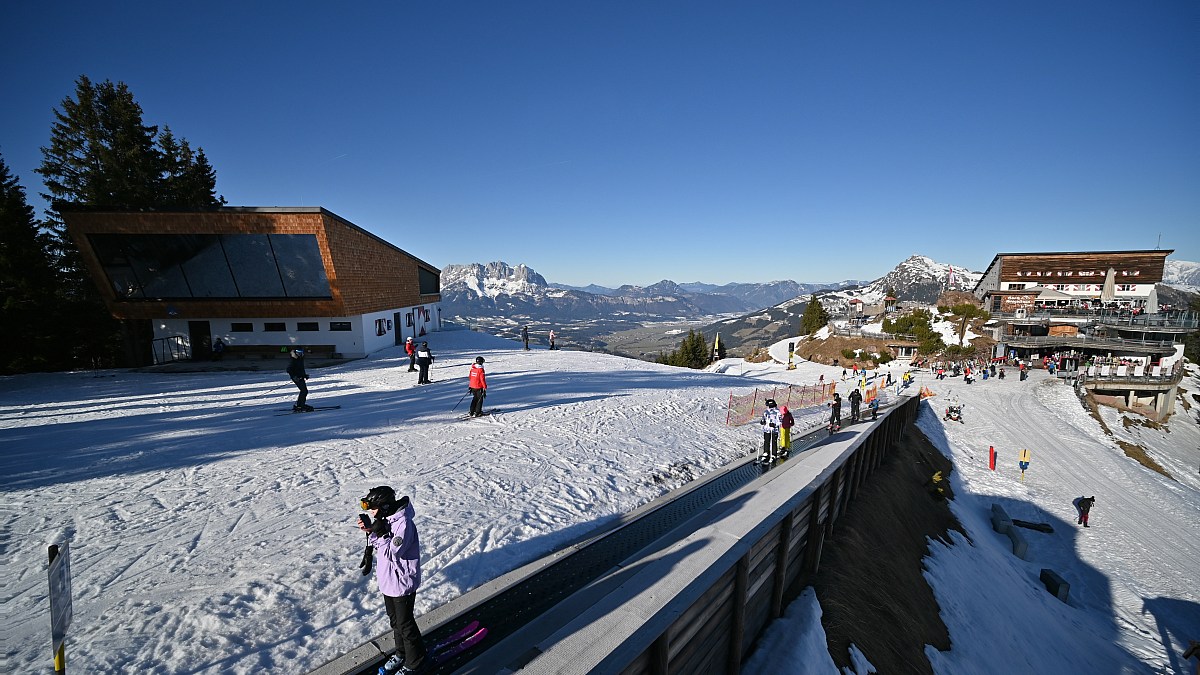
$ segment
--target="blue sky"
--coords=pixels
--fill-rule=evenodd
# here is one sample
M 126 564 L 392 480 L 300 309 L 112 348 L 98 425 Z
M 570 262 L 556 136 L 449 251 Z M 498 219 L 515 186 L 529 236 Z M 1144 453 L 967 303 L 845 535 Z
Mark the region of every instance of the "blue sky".
M 80 75 L 128 83 L 150 124 L 165 125 L 206 151 L 218 174 L 218 189 L 233 206 L 323 206 L 437 266 L 497 260 L 528 264 L 553 283 L 617 285 L 624 283 L 872 279 L 915 252 L 981 271 L 998 251 L 1151 249 L 1174 248 L 1174 259 L 1200 260 L 1200 3 L 1188 1 L 924 2 L 247 2 L 49 2 L 5 2 L 0 9 L 0 58 L 5 103 L 0 108 L 0 151 L 40 209 L 39 148 L 48 144 L 52 115 Z

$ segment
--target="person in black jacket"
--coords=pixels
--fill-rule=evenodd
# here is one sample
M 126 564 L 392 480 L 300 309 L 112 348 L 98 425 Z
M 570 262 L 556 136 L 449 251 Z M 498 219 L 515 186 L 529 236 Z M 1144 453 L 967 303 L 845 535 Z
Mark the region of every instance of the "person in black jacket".
M 429 369 L 434 360 L 427 342 L 422 342 L 416 353 L 416 359 L 419 369 L 418 384 L 427 384 L 431 383 L 429 376 Z
M 304 361 L 304 350 L 300 348 L 292 349 L 291 356 L 291 361 L 287 368 L 287 372 L 290 377 L 299 390 L 298 398 L 293 407 L 293 412 L 312 412 L 314 408 L 306 404 L 308 389 L 305 382 L 308 378 Z
M 829 404 L 831 409 L 830 428 L 831 432 L 839 430 L 841 423 L 841 398 L 839 394 L 835 393 L 833 395 L 833 399 Z
M 859 390 L 856 388 L 851 391 L 848 397 L 851 407 L 851 423 L 855 423 L 859 421 L 860 415 L 860 406 L 862 399 L 862 395 Z

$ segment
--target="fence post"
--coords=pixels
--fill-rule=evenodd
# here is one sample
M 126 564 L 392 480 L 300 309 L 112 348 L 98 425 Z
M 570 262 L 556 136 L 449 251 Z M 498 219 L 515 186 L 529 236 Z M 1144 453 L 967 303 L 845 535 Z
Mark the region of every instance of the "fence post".
M 747 601 L 749 564 L 747 552 L 736 564 L 735 571 L 730 641 L 730 650 L 727 663 L 727 670 L 732 675 L 739 675 L 743 648 L 745 627 L 745 610 Z
M 770 610 L 770 618 L 775 619 L 782 615 L 783 611 L 782 604 L 787 575 L 787 567 L 788 553 L 794 522 L 794 514 L 790 511 L 782 521 L 777 546 L 772 595 Z

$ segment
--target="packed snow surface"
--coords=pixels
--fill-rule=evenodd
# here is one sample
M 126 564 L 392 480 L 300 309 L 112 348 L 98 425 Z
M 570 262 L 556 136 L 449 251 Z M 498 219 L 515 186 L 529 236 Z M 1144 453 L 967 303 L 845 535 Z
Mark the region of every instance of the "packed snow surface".
M 522 349 L 515 343 L 464 330 L 427 336 L 436 358 L 430 385 L 417 386 L 398 347 L 346 365 L 310 370 L 310 403 L 343 409 L 285 416 L 296 392 L 281 371 L 160 374 L 115 371 L 0 377 L 0 486 L 2 490 L 4 610 L 0 625 L 8 673 L 45 670 L 51 658 L 45 546 L 70 540 L 75 612 L 66 650 L 72 670 L 91 672 L 222 673 L 304 672 L 386 630 L 386 618 L 375 583 L 356 569 L 365 542 L 354 524 L 358 498 L 375 485 L 390 484 L 415 502 L 426 579 L 416 598 L 420 614 L 542 554 L 694 477 L 752 452 L 761 437 L 755 426 L 729 428 L 724 425 L 728 396 L 782 383 L 811 384 L 836 370 L 798 360 L 796 369 L 727 359 L 703 373 L 599 354 Z M 955 648 L 932 656 L 937 672 L 1135 672 L 1182 671 L 1181 646 L 1200 635 L 1200 501 L 1195 470 L 1200 434 L 1188 415 L 1178 414 L 1168 430 L 1107 424 L 1113 433 L 1144 446 L 1179 478 L 1173 482 L 1128 460 L 1062 384 L 1037 375 L 1029 381 L 931 382 L 934 409 L 951 393 L 965 403 L 966 424 L 944 428 L 936 413 L 924 411 L 918 424 L 956 462 L 954 508 L 974 542 L 935 546 L 926 564 Z M 763 661 L 779 672 L 806 672 L 823 643 L 815 597 L 809 592 L 781 624 L 803 644 L 792 659 Z M 1030 562 L 1015 559 L 984 518 L 992 501 L 1001 501 L 1015 518 L 1051 522 L 1055 535 L 1030 532 Z M 487 359 L 490 417 L 464 421 L 467 369 L 480 354 Z M 1072 603 L 1064 605 L 1040 589 L 1036 575 L 1040 566 L 1054 567 L 1072 583 Z M 1084 493 L 1098 496 L 1090 530 L 1077 530 L 1069 500 Z M 1034 462 L 1022 482 L 1014 468 L 1016 447 L 1030 447 Z M 1001 448 L 1003 471 L 986 471 L 987 444 Z M 851 651 L 863 674 L 870 656 Z

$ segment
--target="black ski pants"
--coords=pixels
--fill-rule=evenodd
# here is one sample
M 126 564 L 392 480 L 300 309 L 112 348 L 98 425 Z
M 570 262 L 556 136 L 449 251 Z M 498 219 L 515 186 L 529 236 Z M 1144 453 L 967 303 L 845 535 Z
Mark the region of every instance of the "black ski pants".
M 414 614 L 415 592 L 399 597 L 384 596 L 385 606 L 393 632 L 397 651 L 403 655 L 405 667 L 418 672 L 425 665 L 427 652 L 418 626 Z
M 419 367 L 418 384 L 426 384 L 431 383 L 429 379 L 429 372 L 430 364 L 426 363 L 418 363 Z
M 294 376 L 292 378 L 293 383 L 299 388 L 299 394 L 295 405 L 302 407 L 305 405 L 308 391 L 304 377 Z
M 486 389 L 482 388 L 469 388 L 472 395 L 472 400 L 470 408 L 470 414 L 473 416 L 478 416 L 483 414 L 483 404 L 486 393 Z

